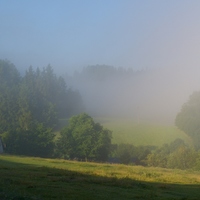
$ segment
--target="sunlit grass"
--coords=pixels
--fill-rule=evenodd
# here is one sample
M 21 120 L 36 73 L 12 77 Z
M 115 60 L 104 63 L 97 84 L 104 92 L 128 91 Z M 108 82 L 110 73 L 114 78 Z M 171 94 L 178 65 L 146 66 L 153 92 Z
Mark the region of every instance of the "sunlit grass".
M 142 199 L 146 200 L 153 199 L 198 199 L 199 195 L 200 173 L 198 172 L 165 169 L 159 168 L 150 168 L 138 166 L 129 166 L 117 164 L 81 162 L 55 159 L 48 159 L 24 157 L 17 156 L 1 155 L 0 158 L 0 200 L 11 199 L 34 199 L 36 200 L 43 199 L 47 200 L 52 199 L 101 199 Z
M 26 164 L 30 166 L 41 167 L 45 167 L 57 169 L 68 170 L 75 171 L 81 173 L 100 176 L 120 178 L 129 178 L 134 180 L 158 182 L 176 183 L 185 184 L 189 184 L 200 183 L 200 172 L 195 172 L 179 170 L 158 168 L 152 167 L 134 166 L 118 164 L 99 163 L 85 162 L 70 161 L 59 159 L 51 159 L 35 158 L 20 156 L 4 156 L 0 156 L 0 160 L 9 161 L 12 166 L 14 162 L 15 163 Z

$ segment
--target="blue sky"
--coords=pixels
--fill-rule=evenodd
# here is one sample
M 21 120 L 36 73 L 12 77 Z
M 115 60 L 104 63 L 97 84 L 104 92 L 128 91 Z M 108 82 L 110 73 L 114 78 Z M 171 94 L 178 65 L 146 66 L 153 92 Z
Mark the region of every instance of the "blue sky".
M 27 68 L 31 65 L 35 67 L 43 67 L 51 64 L 55 70 L 61 73 L 68 72 L 70 73 L 87 65 L 104 64 L 120 67 L 139 69 L 164 67 L 163 68 L 185 67 L 184 69 L 192 67 L 197 68 L 200 66 L 200 0 L 105 0 L 0 0 L 0 59 L 7 59 L 15 64 L 17 68 L 23 69 Z

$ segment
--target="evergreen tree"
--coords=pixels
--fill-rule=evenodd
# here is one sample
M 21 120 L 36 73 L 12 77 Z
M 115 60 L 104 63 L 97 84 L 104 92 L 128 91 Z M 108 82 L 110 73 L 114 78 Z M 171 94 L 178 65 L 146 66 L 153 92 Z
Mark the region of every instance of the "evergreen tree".
M 0 60 L 0 134 L 4 132 L 5 131 L 15 128 L 17 123 L 18 113 L 19 109 L 18 102 L 18 89 L 20 81 L 20 75 L 15 66 L 8 61 Z
M 54 134 L 53 134 L 51 129 L 47 128 L 46 128 L 41 124 L 35 124 L 33 128 L 28 130 L 20 129 L 14 130 L 7 132 L 4 133 L 2 137 L 3 140 L 6 145 L 6 152 L 8 153 L 21 155 L 34 156 L 46 157 L 50 157 L 53 155 L 54 147 Z
M 68 117 L 79 110 L 74 108 L 80 108 L 79 103 L 81 104 L 80 97 L 77 92 L 68 89 L 63 78 L 59 77 L 59 78 L 54 74 L 53 69 L 50 65 L 40 70 L 38 67 L 35 71 L 32 66 L 27 69 L 24 76 L 21 77 L 15 66 L 8 61 L 0 60 L 0 134 L 2 135 L 3 141 L 6 145 L 6 151 L 10 153 L 14 153 L 26 155 L 49 156 L 51 153 L 53 146 L 53 137 L 51 130 L 58 124 L 58 117 Z

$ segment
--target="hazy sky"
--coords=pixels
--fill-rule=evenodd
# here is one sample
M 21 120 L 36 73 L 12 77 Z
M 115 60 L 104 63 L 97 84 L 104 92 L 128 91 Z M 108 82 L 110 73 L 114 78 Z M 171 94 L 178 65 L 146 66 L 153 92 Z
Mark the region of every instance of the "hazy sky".
M 105 0 L 0 0 L 0 59 L 7 59 L 14 63 L 18 68 L 26 68 L 32 65 L 35 67 L 42 67 L 50 64 L 58 71 L 72 72 L 74 69 L 89 65 L 104 64 L 120 67 L 140 69 L 155 67 L 168 67 L 200 68 L 200 0 Z
M 104 64 L 120 67 L 139 69 L 154 67 L 179 67 L 200 66 L 200 2 L 199 0 L 136 0 L 50 0 L 0 0 L 0 59 L 7 59 L 14 63 L 18 68 L 26 68 L 32 65 L 35 67 L 44 67 L 50 63 L 57 71 L 72 71 L 77 68 L 89 65 Z

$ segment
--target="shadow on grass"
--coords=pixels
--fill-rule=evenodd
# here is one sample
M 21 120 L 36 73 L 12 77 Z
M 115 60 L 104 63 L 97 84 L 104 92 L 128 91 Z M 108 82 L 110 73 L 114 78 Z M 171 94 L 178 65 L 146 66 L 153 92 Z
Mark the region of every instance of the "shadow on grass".
M 101 199 L 107 199 L 111 200 L 122 199 L 140 199 L 149 200 L 153 199 L 184 200 L 196 200 L 200 198 L 200 185 L 184 185 L 161 183 L 153 183 L 141 181 L 137 181 L 129 178 L 122 178 L 98 176 L 94 175 L 81 173 L 74 171 L 65 170 L 31 165 L 27 164 L 18 163 L 2 160 L 0 158 L 0 199 L 4 200 L 8 199 L 13 200 L 41 200 L 59 199 L 57 200 L 68 199 L 80 199 L 82 200 L 87 199 L 92 199 L 96 200 Z

